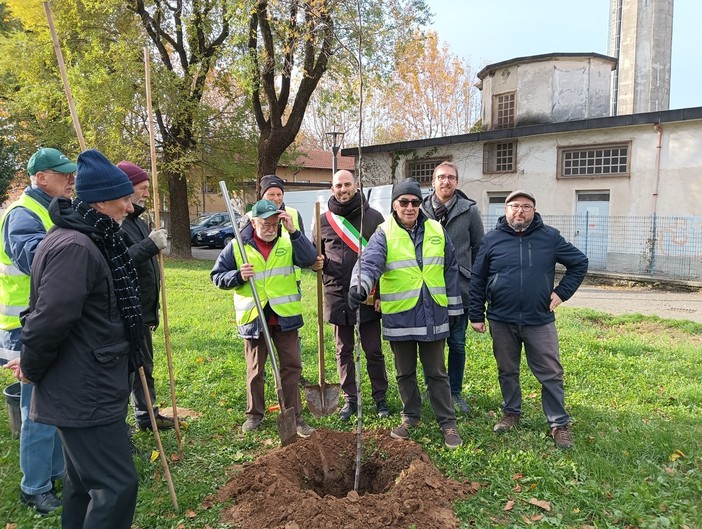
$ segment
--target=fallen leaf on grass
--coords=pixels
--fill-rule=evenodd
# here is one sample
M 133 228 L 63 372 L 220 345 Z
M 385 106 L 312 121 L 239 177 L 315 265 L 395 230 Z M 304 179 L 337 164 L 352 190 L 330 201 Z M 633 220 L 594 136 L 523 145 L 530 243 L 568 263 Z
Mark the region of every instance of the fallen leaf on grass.
M 18 526 L 14 523 L 6 523 L 5 529 L 16 529 L 17 527 Z
M 160 455 L 159 451 L 155 450 L 152 450 L 150 458 L 150 462 L 152 463 L 158 459 Z
M 532 497 L 531 499 L 530 497 L 529 503 L 549 512 L 551 511 L 551 506 L 550 502 L 549 502 Z
M 514 500 L 510 500 L 508 501 L 507 501 L 503 509 L 505 511 L 511 511 L 513 508 L 515 504 L 515 502 Z
M 671 462 L 673 462 L 681 458 L 685 458 L 685 454 L 680 450 L 676 449 L 670 456 L 669 458 Z
M 668 474 L 672 476 L 675 475 L 676 472 L 675 469 L 666 466 L 665 468 L 664 466 L 664 471 Z
M 522 514 L 521 516 L 524 522 L 528 525 L 532 525 L 533 523 L 526 515 Z
M 519 473 L 512 475 L 511 478 L 513 480 L 518 480 L 523 478 L 523 474 Z
M 194 518 L 198 515 L 197 514 L 195 511 L 191 510 L 187 510 L 185 514 L 186 517 L 189 518 Z
M 170 460 L 173 464 L 182 460 L 182 457 L 177 453 L 172 453 L 169 457 Z
M 520 493 L 522 489 L 520 484 L 517 484 L 513 489 L 512 488 L 513 492 Z

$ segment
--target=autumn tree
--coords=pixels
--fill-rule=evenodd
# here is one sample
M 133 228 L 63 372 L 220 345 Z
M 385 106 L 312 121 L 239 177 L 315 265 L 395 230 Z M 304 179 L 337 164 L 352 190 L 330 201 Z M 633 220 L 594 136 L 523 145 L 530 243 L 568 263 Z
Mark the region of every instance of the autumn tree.
M 437 33 L 430 32 L 425 36 L 419 35 L 402 50 L 392 81 L 385 92 L 384 104 L 388 121 L 378 133 L 377 139 L 383 142 L 402 141 L 468 133 L 478 116 L 478 91 L 473 85 L 471 66 L 466 61 L 451 53 L 447 44 L 440 44 Z

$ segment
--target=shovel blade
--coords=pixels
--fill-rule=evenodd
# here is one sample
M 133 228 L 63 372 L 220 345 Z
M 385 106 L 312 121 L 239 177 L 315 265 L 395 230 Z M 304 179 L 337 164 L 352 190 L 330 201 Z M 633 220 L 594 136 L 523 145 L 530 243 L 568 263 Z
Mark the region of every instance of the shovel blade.
M 293 443 L 297 440 L 297 429 L 295 411 L 293 408 L 283 408 L 276 419 L 278 431 L 282 447 Z
M 320 385 L 317 384 L 305 386 L 306 399 L 308 408 L 313 416 L 317 418 L 330 415 L 334 413 L 338 407 L 340 395 L 340 384 L 330 384 Z

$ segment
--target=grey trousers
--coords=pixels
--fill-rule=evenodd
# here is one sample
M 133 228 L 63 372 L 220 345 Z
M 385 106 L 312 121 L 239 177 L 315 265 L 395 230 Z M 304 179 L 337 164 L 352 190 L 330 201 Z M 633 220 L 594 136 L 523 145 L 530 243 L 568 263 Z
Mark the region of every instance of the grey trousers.
M 362 348 L 365 354 L 367 371 L 371 384 L 373 401 L 377 402 L 385 399 L 388 386 L 387 376 L 380 335 L 380 320 L 376 320 L 360 324 L 359 330 Z M 336 358 L 341 388 L 346 401 L 357 403 L 356 374 L 354 356 L 355 334 L 355 325 L 333 325 L 336 344 Z
M 417 356 L 418 354 L 425 374 L 430 402 L 439 425 L 443 429 L 456 427 L 456 418 L 452 401 L 448 375 L 446 371 L 444 360 L 444 351 L 445 339 L 429 342 L 407 341 L 390 341 L 390 345 L 394 355 L 398 390 L 403 406 L 402 417 L 404 422 L 415 425 L 419 422 L 421 411 L 421 397 L 417 382 Z
M 493 341 L 493 352 L 498 366 L 498 378 L 503 399 L 502 408 L 505 413 L 521 414 L 522 398 L 520 382 L 520 364 L 522 345 L 523 343 L 528 367 L 541 385 L 542 406 L 549 427 L 568 425 L 571 419 L 565 409 L 563 370 L 559 356 L 559 348 L 557 332 L 554 321 L 548 324 L 535 326 L 523 326 L 496 321 L 489 321 L 489 328 Z

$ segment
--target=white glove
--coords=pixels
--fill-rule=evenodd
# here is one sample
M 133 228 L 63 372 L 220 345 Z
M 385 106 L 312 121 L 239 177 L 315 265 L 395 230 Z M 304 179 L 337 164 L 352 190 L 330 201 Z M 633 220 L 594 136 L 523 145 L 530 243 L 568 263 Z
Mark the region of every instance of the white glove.
M 157 229 L 159 230 L 154 230 L 149 234 L 149 238 L 151 238 L 158 248 L 160 250 L 164 249 L 167 245 L 167 231 L 164 229 Z

